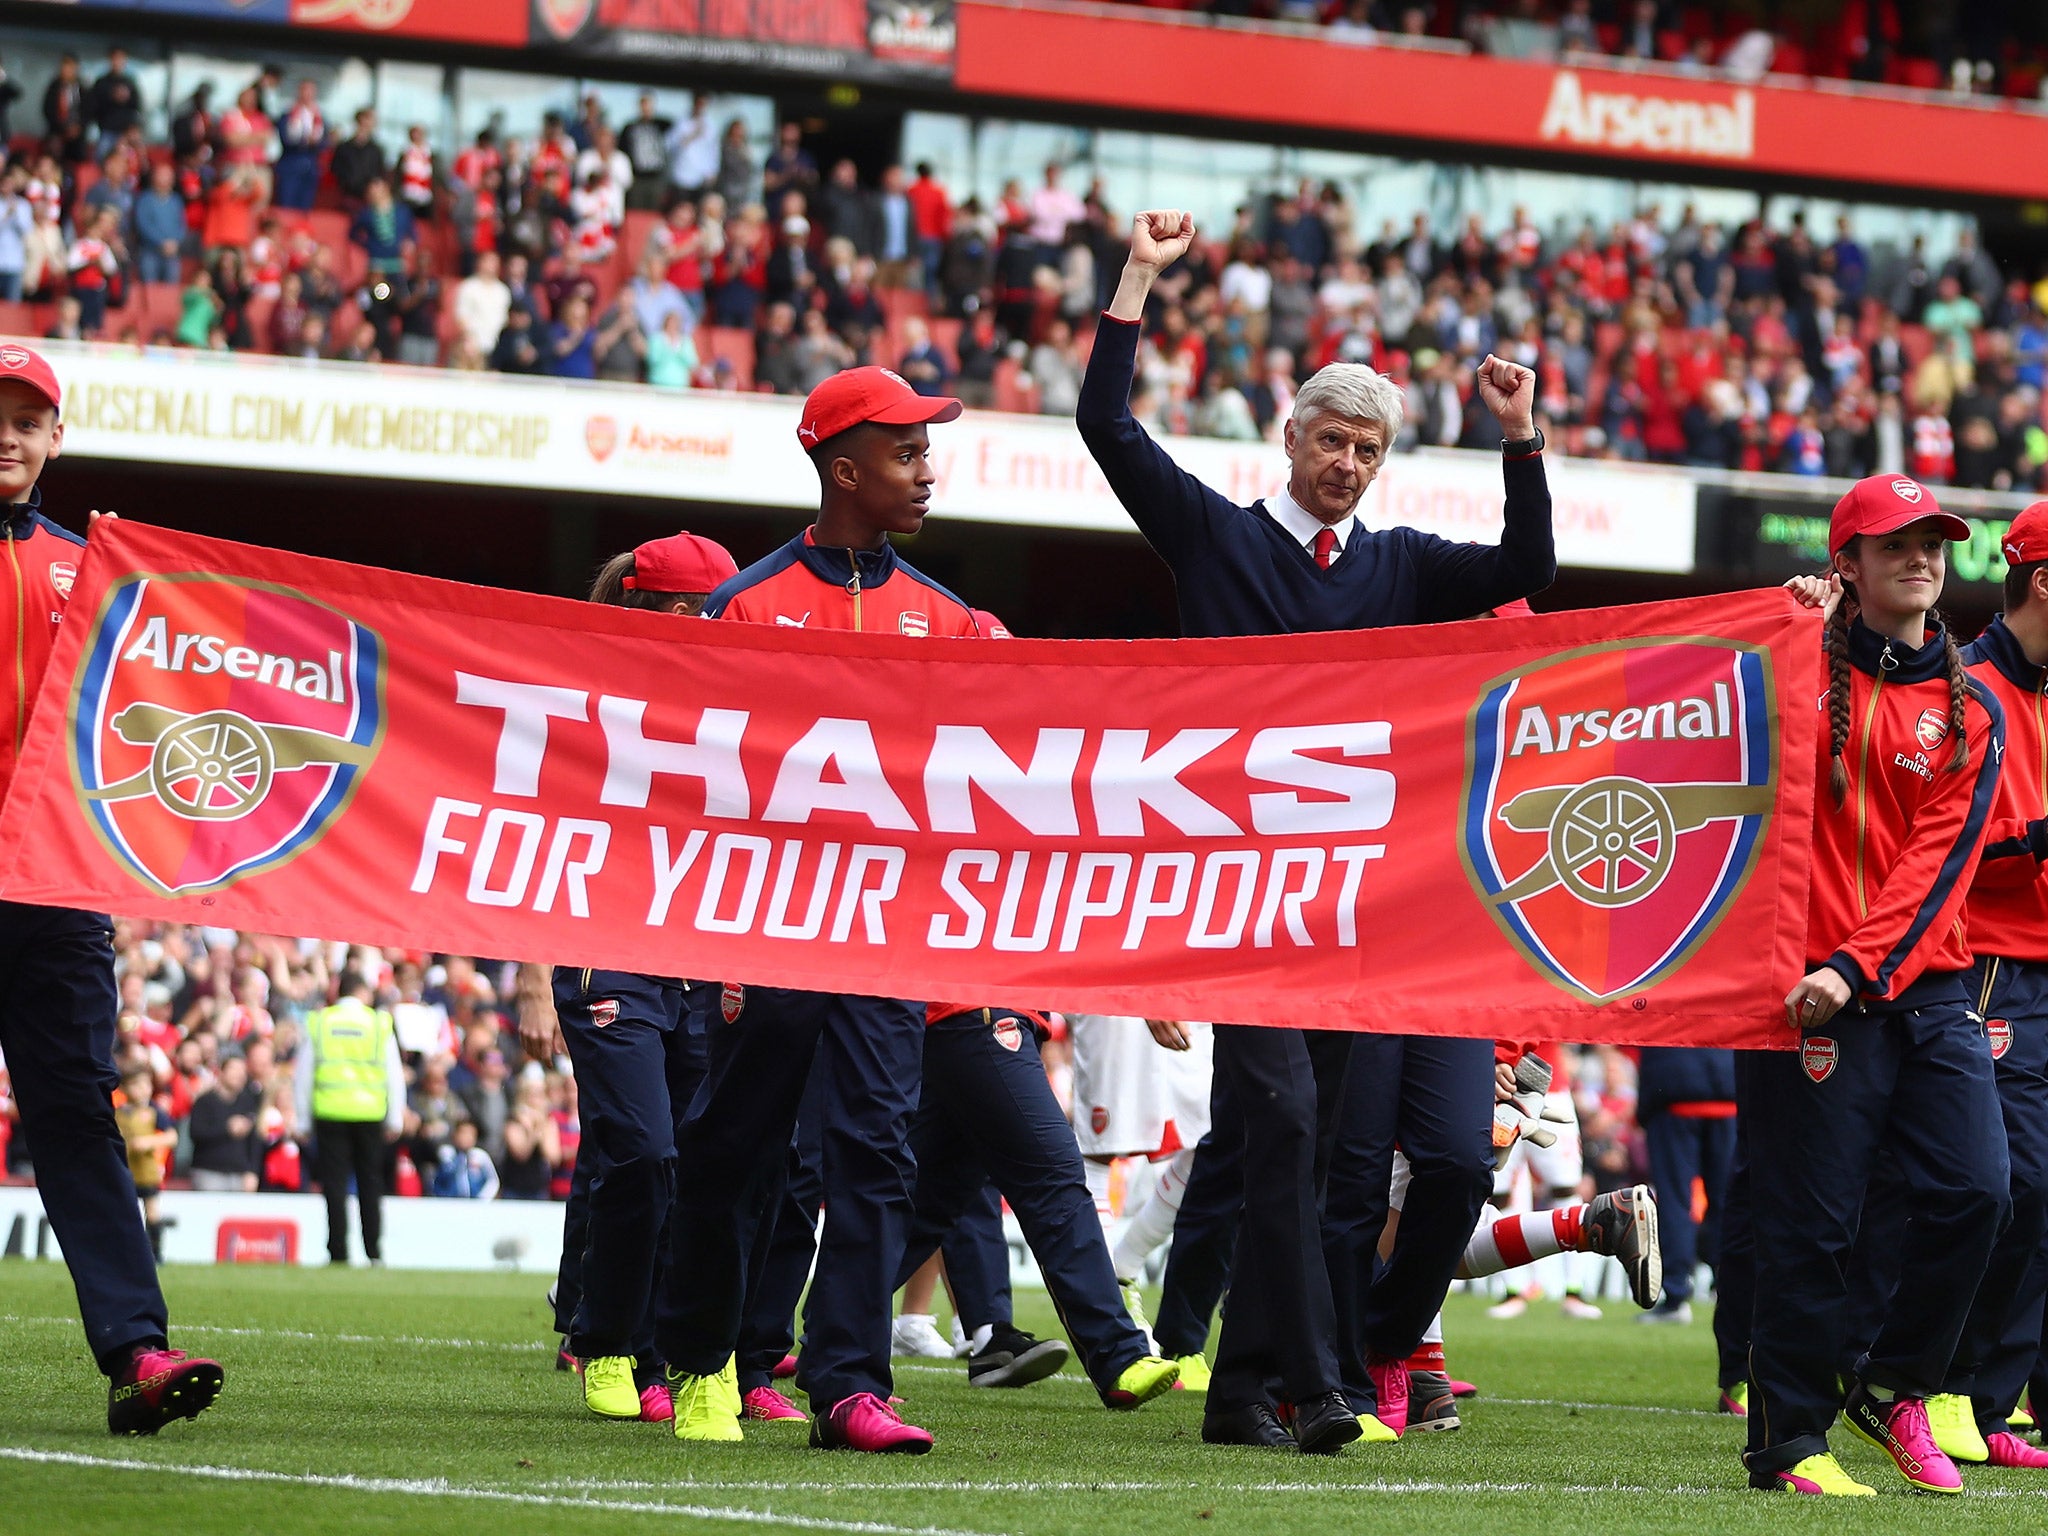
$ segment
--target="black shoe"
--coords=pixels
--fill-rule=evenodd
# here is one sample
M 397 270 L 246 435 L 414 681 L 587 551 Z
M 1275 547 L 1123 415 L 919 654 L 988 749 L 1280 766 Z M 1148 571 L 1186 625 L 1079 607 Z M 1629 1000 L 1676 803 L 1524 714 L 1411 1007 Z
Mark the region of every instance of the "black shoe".
M 1432 1431 L 1458 1430 L 1462 1424 L 1449 1377 L 1442 1372 L 1410 1370 L 1409 1375 L 1410 1393 L 1407 1426 L 1409 1430 Z
M 1333 1454 L 1343 1446 L 1361 1437 L 1362 1429 L 1357 1414 L 1341 1391 L 1332 1391 L 1294 1404 L 1294 1436 L 1298 1449 L 1304 1454 Z
M 1010 1325 L 996 1326 L 985 1349 L 969 1357 L 968 1385 L 979 1387 L 1020 1387 L 1038 1381 L 1059 1371 L 1069 1359 L 1068 1345 L 1059 1339 L 1042 1340 Z
M 1219 1445 L 1238 1445 L 1272 1449 L 1292 1449 L 1295 1440 L 1281 1424 L 1272 1406 L 1264 1401 L 1243 1408 L 1205 1412 L 1201 1432 L 1204 1443 Z

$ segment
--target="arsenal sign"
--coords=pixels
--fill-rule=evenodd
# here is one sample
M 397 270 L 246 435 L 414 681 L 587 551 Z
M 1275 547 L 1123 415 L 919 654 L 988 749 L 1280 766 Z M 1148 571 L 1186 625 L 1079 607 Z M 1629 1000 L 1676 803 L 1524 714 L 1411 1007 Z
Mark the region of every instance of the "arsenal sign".
M 1509 672 L 1485 691 L 1472 714 L 1461 849 L 1467 873 L 1505 937 L 1540 974 L 1590 1003 L 1606 1004 L 1652 985 L 1688 960 L 1723 918 L 1748 878 L 1774 802 L 1777 769 L 1768 658 L 1757 648 L 1726 641 L 1637 639 L 1566 653 Z
M 121 520 L 93 530 L 0 819 L 0 892 L 5 899 L 458 953 L 493 953 L 703 980 L 742 1025 L 748 986 L 1309 1027 L 1488 1036 L 1499 1033 L 1621 1043 L 1797 1048 L 1779 1003 L 1802 970 L 1822 670 L 1818 619 L 1778 592 L 1370 632 L 1142 642 L 1004 640 L 695 620 L 448 583 L 194 537 Z
M 78 801 L 110 854 L 148 885 L 172 895 L 211 891 L 284 863 L 318 842 L 347 804 L 383 737 L 384 648 L 376 635 L 330 607 L 279 586 L 195 574 L 131 578 L 112 588 L 90 632 L 65 734 Z

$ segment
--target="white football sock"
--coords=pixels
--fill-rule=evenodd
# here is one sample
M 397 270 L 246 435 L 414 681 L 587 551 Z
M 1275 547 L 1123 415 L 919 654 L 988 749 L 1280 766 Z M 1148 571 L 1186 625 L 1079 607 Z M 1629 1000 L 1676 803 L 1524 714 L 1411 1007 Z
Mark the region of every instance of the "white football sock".
M 1115 1273 L 1119 1279 L 1139 1279 L 1150 1255 L 1171 1237 L 1193 1159 L 1193 1148 L 1187 1148 L 1176 1154 L 1161 1170 L 1148 1199 L 1129 1221 L 1111 1256 Z

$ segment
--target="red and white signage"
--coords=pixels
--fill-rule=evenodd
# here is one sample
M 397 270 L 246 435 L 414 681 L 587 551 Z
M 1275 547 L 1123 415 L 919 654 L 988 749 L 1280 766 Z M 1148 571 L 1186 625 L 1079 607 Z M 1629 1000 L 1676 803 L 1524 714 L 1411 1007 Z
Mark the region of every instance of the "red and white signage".
M 2032 198 L 2048 197 L 2048 116 L 2015 102 L 1813 88 L 1775 79 L 1748 85 L 1648 71 L 1569 66 L 1392 46 L 1360 47 L 1305 33 L 1201 25 L 1145 15 L 959 0 L 955 83 L 964 92 L 1118 110 L 1163 110 L 1281 128 L 1292 126 L 1475 149 L 1568 151 L 1622 162 L 1735 167 L 1799 179 Z
M 325 364 L 312 368 L 275 359 L 149 358 L 112 348 L 52 343 L 49 351 L 66 393 L 66 454 L 241 469 L 525 488 L 809 510 L 816 508 L 816 477 L 796 438 L 800 401 L 786 397 L 664 390 L 468 374 L 457 392 L 441 371 Z M 1069 420 L 972 411 L 932 431 L 935 516 L 1127 534 L 1134 529 Z M 1695 564 L 1696 486 L 1684 472 L 1558 457 L 1547 460 L 1559 560 L 1566 567 L 1687 574 Z M 1502 528 L 1502 482 L 1497 454 L 1432 450 L 1394 455 L 1360 507 L 1369 526 L 1410 525 L 1454 539 L 1497 540 Z M 1273 493 L 1284 482 L 1287 458 L 1276 445 L 1176 437 L 1163 442 L 1189 471 L 1243 504 Z
M 1801 971 L 1816 715 L 1782 705 L 1819 694 L 1818 620 L 1780 591 L 1404 630 L 1195 641 L 986 643 L 698 621 L 440 582 L 172 533 L 124 519 L 94 532 L 0 824 L 6 899 L 464 953 L 494 953 L 724 982 L 727 1017 L 742 1012 L 744 984 L 1031 1004 L 1088 1012 L 1493 1036 L 1510 1016 L 1528 1033 L 1590 1041 L 1792 1047 L 1777 1003 Z

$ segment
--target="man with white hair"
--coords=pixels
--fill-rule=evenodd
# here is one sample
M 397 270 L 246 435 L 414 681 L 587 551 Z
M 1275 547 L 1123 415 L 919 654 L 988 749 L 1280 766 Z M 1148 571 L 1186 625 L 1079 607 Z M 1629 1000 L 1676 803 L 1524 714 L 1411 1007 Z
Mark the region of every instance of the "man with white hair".
M 1546 588 L 1556 574 L 1548 495 L 1533 416 L 1534 373 L 1491 355 L 1476 369 L 1475 394 L 1500 422 L 1504 440 L 1505 530 L 1499 546 L 1457 543 L 1405 528 L 1366 530 L 1355 514 L 1402 424 L 1402 391 L 1363 364 L 1331 364 L 1297 392 L 1283 438 L 1292 468 L 1285 488 L 1249 507 L 1236 505 L 1179 468 L 1132 417 L 1128 404 L 1141 321 L 1152 285 L 1196 238 L 1191 214 L 1157 210 L 1136 216 L 1129 259 L 1095 342 L 1076 416 L 1080 433 L 1116 495 L 1175 576 L 1182 629 L 1187 636 L 1257 635 L 1415 624 L 1470 617 Z M 1204 1416 L 1205 1441 L 1331 1452 L 1366 1433 L 1392 1438 L 1345 1397 L 1338 1359 L 1338 1318 L 1320 1237 L 1318 1205 L 1353 1037 L 1344 1031 L 1217 1025 L 1214 1038 L 1216 1119 L 1228 1100 L 1244 1121 L 1246 1203 L 1233 1282 Z M 1403 1362 L 1374 1361 L 1372 1375 L 1381 1405 L 1405 1415 L 1407 1382 Z M 1270 1380 L 1293 1412 L 1292 1436 L 1278 1419 Z

